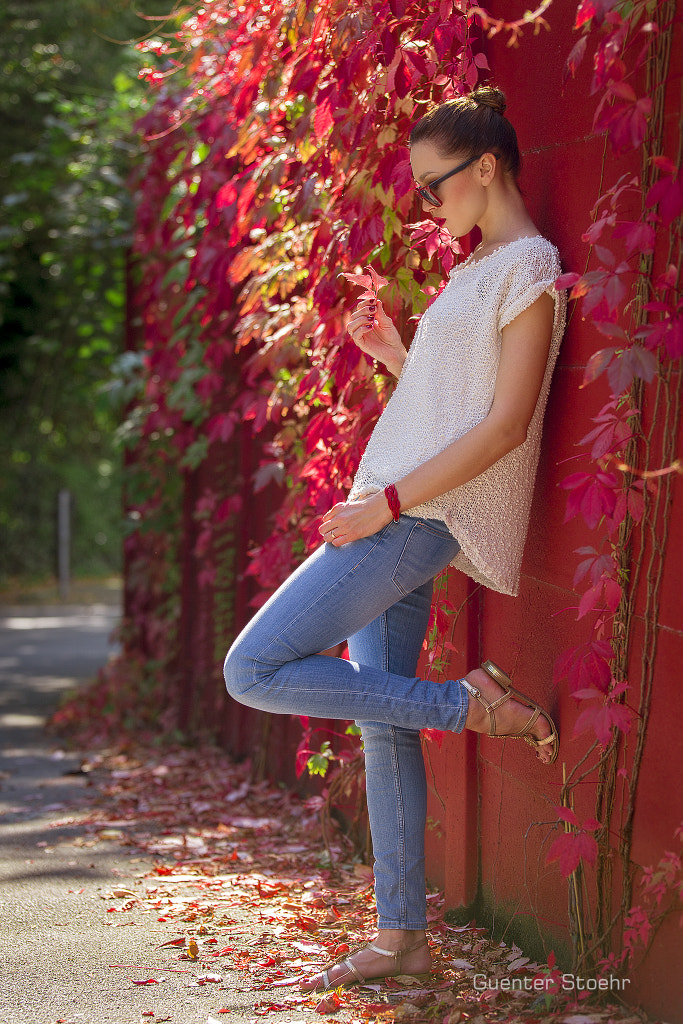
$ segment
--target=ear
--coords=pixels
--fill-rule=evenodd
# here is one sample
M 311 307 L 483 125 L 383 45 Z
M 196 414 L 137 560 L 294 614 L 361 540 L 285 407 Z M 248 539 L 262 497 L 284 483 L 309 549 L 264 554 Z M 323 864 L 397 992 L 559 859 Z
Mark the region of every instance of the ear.
M 479 162 L 479 167 L 480 181 L 482 185 L 489 185 L 493 180 L 496 174 L 497 162 L 495 155 L 491 152 L 487 152 L 482 155 Z

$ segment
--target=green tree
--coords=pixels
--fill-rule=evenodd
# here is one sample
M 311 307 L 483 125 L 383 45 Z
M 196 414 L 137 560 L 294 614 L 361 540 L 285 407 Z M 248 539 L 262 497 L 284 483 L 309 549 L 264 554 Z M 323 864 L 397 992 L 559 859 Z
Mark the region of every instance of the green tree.
M 76 573 L 106 572 L 118 566 L 121 533 L 119 456 L 113 443 L 116 415 L 100 387 L 123 348 L 126 261 L 131 215 L 126 178 L 135 155 L 131 130 L 143 102 L 137 76 L 140 60 L 132 42 L 158 28 L 172 6 L 172 0 L 123 0 L 107 5 L 91 0 L 7 0 L 0 12 L 0 117 L 4 126 L 0 139 L 0 532 L 0 575 L 44 575 L 54 570 L 56 493 L 65 486 L 75 495 L 73 567 Z

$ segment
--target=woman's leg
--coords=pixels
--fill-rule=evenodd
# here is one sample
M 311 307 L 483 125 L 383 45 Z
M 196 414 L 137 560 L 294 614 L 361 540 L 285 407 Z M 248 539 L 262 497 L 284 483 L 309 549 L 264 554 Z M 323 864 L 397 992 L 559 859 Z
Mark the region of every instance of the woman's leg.
M 400 959 L 374 952 L 371 945 L 355 952 L 347 961 L 327 967 L 326 979 L 321 972 L 300 982 L 303 991 L 314 991 L 355 980 L 354 970 L 367 979 L 378 979 L 399 973 L 422 975 L 431 969 L 431 956 L 425 935 L 426 909 L 424 866 L 424 835 L 426 815 L 426 779 L 419 732 L 380 722 L 358 721 L 362 729 L 365 757 L 367 801 L 373 844 L 376 903 L 378 911 L 378 934 L 374 944 L 381 949 L 400 952 Z M 349 656 L 356 663 L 407 676 L 414 676 L 429 618 L 432 584 L 430 580 L 390 608 L 349 639 Z
M 367 801 L 373 843 L 375 882 L 379 929 L 425 929 L 426 923 L 424 860 L 424 836 L 426 817 L 426 779 L 419 731 L 376 722 L 359 721 L 362 731 L 365 755 Z M 349 639 L 349 654 L 352 661 L 409 677 L 414 676 L 429 619 L 432 585 L 431 580 L 393 606 L 362 630 Z
M 384 669 L 317 655 L 356 634 L 401 599 L 432 579 L 457 554 L 458 546 L 443 524 L 403 516 L 374 535 L 338 548 L 326 544 L 317 550 L 262 607 L 233 645 L 224 663 L 227 691 L 242 703 L 271 712 L 381 722 L 412 730 L 428 727 L 459 732 L 464 727 L 468 709 L 468 692 L 458 679 L 439 684 Z

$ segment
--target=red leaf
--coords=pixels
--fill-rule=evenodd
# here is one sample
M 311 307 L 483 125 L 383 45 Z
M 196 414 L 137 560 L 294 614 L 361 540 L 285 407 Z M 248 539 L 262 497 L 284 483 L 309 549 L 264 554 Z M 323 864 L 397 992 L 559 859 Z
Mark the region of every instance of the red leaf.
M 569 53 L 563 70 L 562 81 L 564 85 L 569 77 L 575 77 L 576 71 L 584 57 L 588 39 L 587 35 L 583 35 L 578 41 Z
M 315 1007 L 315 1012 L 320 1014 L 331 1013 L 335 1013 L 341 1005 L 341 1000 L 335 991 L 333 991 L 321 999 Z
M 546 859 L 547 864 L 559 859 L 560 869 L 564 877 L 568 877 L 575 871 L 582 859 L 593 864 L 597 855 L 597 842 L 593 837 L 580 832 L 578 833 L 565 833 L 561 835 L 553 842 Z
M 392 63 L 396 51 L 397 43 L 396 38 L 393 31 L 387 25 L 381 35 L 381 42 L 383 54 L 383 58 L 382 63 L 388 66 Z
M 331 105 L 329 99 L 325 98 L 317 108 L 314 117 L 314 125 L 316 136 L 320 139 L 327 134 L 334 123 L 334 119 L 332 115 Z
M 602 582 L 586 590 L 581 598 L 578 610 L 577 619 L 580 619 L 589 612 L 596 609 L 599 605 L 600 599 L 602 597 L 603 587 Z
M 595 380 L 608 366 L 614 357 L 616 349 L 612 348 L 606 348 L 598 351 L 592 354 L 587 363 L 581 387 L 584 387 Z
M 446 58 L 450 51 L 455 35 L 455 26 L 451 23 L 441 23 L 435 30 L 433 34 L 432 41 L 438 57 L 442 61 Z
M 681 216 L 683 209 L 683 184 L 680 174 L 675 177 L 662 178 L 651 187 L 646 198 L 646 206 L 659 206 L 659 213 L 664 225 L 668 225 Z
M 636 251 L 645 253 L 649 253 L 654 250 L 655 240 L 655 228 L 650 224 L 643 221 L 627 221 L 620 224 L 614 229 L 614 237 L 624 237 L 629 254 Z
M 560 819 L 577 827 L 581 827 L 579 821 L 575 813 L 569 808 L 565 806 L 557 806 L 556 809 Z
M 570 272 L 560 276 L 555 282 L 555 288 L 559 291 L 573 287 L 580 279 L 580 275 L 574 272 Z
M 616 613 L 622 598 L 622 588 L 615 579 L 606 579 L 604 586 L 605 603 L 612 613 Z
M 577 700 L 602 699 L 604 698 L 604 694 L 592 687 L 574 690 L 570 693 L 572 697 Z
M 231 180 L 222 185 L 216 194 L 216 207 L 219 209 L 232 205 L 236 200 L 238 194 L 234 184 Z
M 575 724 L 573 735 L 577 736 L 589 728 L 593 730 L 599 743 L 605 745 L 610 741 L 613 729 L 617 728 L 626 733 L 630 730 L 630 723 L 633 714 L 629 708 L 616 702 L 609 701 L 601 706 L 588 707 L 579 715 Z
M 574 27 L 576 29 L 580 28 L 594 17 L 596 13 L 595 6 L 593 0 L 581 0 L 576 15 Z
M 410 90 L 412 82 L 412 78 L 410 70 L 402 55 L 395 72 L 394 81 L 397 96 L 401 99 L 405 98 L 408 94 Z
M 340 276 L 345 277 L 351 284 L 370 290 L 372 287 L 372 280 L 369 275 L 361 274 L 357 274 L 346 272 L 341 272 Z
M 639 345 L 633 345 L 617 355 L 616 359 L 611 363 L 608 369 L 608 377 L 612 393 L 616 396 L 620 395 L 627 391 L 636 377 L 640 378 L 649 383 L 654 377 L 657 371 L 657 358 L 655 354 Z

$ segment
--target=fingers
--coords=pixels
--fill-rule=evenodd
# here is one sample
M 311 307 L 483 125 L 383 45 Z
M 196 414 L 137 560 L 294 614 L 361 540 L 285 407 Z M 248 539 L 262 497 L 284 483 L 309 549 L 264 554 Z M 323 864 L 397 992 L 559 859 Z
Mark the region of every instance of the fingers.
M 373 329 L 375 325 L 378 312 L 379 300 L 362 299 L 354 310 L 348 322 L 347 329 L 352 338 Z
M 335 518 L 339 510 L 345 508 L 345 502 L 338 502 L 324 514 L 321 520 L 322 524 L 333 525 L 331 521 Z
M 345 535 L 342 529 L 338 526 L 332 526 L 328 524 L 322 524 L 319 531 L 323 539 L 328 543 L 334 546 L 339 546 L 345 542 Z
M 345 503 L 341 502 L 332 507 L 323 517 L 319 528 L 319 532 L 322 538 L 328 543 L 337 546 L 345 542 L 346 530 L 340 521 L 339 511 L 345 508 Z

